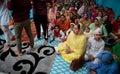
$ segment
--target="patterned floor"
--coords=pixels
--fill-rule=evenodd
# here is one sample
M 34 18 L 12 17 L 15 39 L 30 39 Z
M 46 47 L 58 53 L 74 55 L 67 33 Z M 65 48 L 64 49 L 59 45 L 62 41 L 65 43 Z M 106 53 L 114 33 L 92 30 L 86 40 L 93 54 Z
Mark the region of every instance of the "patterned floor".
M 50 69 L 50 74 L 59 74 L 57 73 L 62 74 L 87 74 L 87 72 L 88 72 L 86 68 L 84 67 L 75 72 L 74 73 L 71 69 L 70 71 L 69 64 L 68 63 L 64 61 L 60 55 L 57 55 L 54 60 L 51 70 Z M 52 46 L 56 47 L 60 42 L 58 41 L 54 41 L 50 43 L 49 41 L 50 41 L 48 38 L 48 46 Z M 35 45 L 38 45 L 43 44 L 44 40 L 44 38 L 43 38 L 40 40 L 35 42 Z M 4 39 L 4 35 L 0 35 L 0 38 L 3 39 Z M 14 31 L 12 29 L 12 31 L 14 35 Z
M 52 67 L 51 70 L 50 74 L 59 74 L 57 73 L 62 74 L 88 74 L 88 72 L 86 68 L 84 67 L 83 67 L 77 71 L 75 72 L 74 73 L 71 69 L 70 71 L 69 64 L 70 63 L 65 62 L 60 55 L 57 55 L 55 59 Z

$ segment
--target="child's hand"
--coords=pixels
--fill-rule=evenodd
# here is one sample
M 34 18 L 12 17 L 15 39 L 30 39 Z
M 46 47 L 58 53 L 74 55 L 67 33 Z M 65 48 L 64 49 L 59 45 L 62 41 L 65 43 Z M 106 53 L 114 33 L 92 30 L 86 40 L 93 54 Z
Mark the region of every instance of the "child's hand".
M 93 61 L 95 59 L 90 53 L 88 56 L 91 61 Z

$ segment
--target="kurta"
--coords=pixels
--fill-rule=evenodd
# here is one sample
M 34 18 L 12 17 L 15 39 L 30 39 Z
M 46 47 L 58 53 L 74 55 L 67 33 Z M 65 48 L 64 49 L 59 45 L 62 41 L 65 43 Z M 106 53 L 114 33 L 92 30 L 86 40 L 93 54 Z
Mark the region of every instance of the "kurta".
M 76 35 L 72 32 L 71 31 L 67 39 L 64 43 L 60 43 L 58 46 L 59 51 L 64 60 L 68 62 L 69 63 L 73 62 L 72 61 L 72 60 L 77 59 L 82 55 L 83 55 L 85 50 L 86 44 L 86 39 L 84 35 Z M 75 52 L 68 54 L 65 52 L 65 49 L 66 45 L 70 47 L 70 51 L 71 50 Z
M 87 51 L 86 52 L 87 54 L 91 54 L 92 56 L 96 57 L 97 55 L 98 54 L 104 50 L 105 43 L 102 39 L 98 41 L 95 40 L 94 37 L 90 37 L 88 40 Z

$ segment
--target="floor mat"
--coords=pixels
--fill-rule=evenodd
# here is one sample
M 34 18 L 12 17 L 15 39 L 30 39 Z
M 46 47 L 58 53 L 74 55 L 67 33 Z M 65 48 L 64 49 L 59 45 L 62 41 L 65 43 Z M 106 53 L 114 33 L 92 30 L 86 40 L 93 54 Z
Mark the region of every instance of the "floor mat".
M 16 56 L 11 47 L 7 52 L 2 53 L 1 51 L 0 55 L 0 72 L 3 72 L 9 74 L 49 74 L 51 69 L 51 67 L 53 63 L 53 61 L 55 57 L 56 53 L 54 48 L 50 46 L 38 46 L 34 52 L 28 52 L 26 53 L 22 56 Z
M 86 68 L 87 67 L 82 67 L 82 68 L 75 72 L 71 70 L 70 71 L 69 64 L 70 63 L 65 62 L 61 56 L 59 55 L 57 55 L 54 61 L 53 65 L 51 69 L 50 74 L 88 74 L 88 72 Z

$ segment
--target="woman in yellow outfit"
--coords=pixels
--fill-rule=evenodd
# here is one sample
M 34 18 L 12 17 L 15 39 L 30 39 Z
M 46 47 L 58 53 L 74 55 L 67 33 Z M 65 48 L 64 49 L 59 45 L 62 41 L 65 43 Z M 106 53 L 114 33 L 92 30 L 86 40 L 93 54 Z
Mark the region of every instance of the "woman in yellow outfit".
M 59 44 L 58 47 L 58 52 L 63 58 L 63 59 L 69 63 L 73 62 L 72 61 L 72 60 L 80 58 L 80 56 L 82 56 L 84 54 L 86 45 L 86 39 L 80 26 L 81 25 L 74 25 L 72 33 L 71 31 L 70 34 L 68 36 L 67 40 L 64 42 Z

